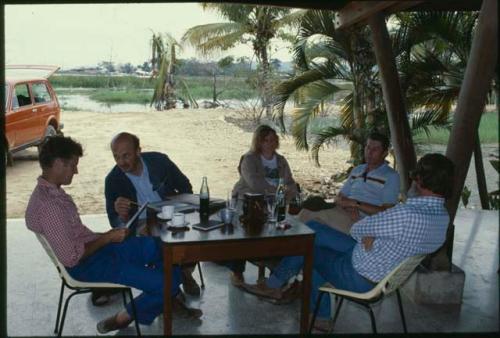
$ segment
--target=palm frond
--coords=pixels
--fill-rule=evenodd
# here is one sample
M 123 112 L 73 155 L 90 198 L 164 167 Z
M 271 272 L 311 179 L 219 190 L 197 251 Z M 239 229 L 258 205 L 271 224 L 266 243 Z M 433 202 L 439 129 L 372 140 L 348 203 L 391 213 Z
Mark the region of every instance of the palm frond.
M 322 74 L 315 70 L 311 70 L 303 73 L 291 79 L 282 82 L 275 88 L 274 95 L 275 98 L 273 119 L 278 122 L 279 126 L 283 133 L 286 129 L 285 127 L 283 118 L 284 112 L 284 108 L 291 95 L 299 88 L 318 80 L 322 78 Z
M 195 26 L 188 29 L 182 37 L 182 41 L 184 41 L 195 48 L 199 48 L 204 55 L 216 50 L 226 49 L 235 44 L 244 33 L 244 27 L 242 24 L 233 22 L 225 22 L 223 23 L 215 23 Z
M 322 129 L 314 134 L 314 138 L 311 149 L 311 155 L 317 166 L 320 166 L 319 157 L 319 152 L 324 145 L 329 142 L 337 142 L 337 137 L 342 137 L 349 140 L 349 130 L 345 128 L 341 127 L 334 127 L 330 126 Z
M 430 135 L 430 127 L 438 129 L 448 129 L 452 126 L 448 119 L 443 119 L 442 115 L 440 111 L 430 110 L 421 112 L 413 113 L 411 118 L 410 127 L 412 134 L 415 135 L 423 130 L 428 138 Z
M 303 90 L 307 91 L 307 100 L 292 110 L 292 134 L 294 138 L 297 149 L 304 150 L 308 150 L 308 128 L 310 123 L 320 112 L 319 105 L 326 99 L 330 97 L 339 90 L 337 87 L 325 81 L 317 81 L 304 86 Z

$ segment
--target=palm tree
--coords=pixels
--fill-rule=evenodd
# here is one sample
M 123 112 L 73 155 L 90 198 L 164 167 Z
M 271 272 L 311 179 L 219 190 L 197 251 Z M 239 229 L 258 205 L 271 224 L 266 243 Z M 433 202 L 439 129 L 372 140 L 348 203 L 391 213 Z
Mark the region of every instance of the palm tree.
M 179 83 L 181 87 L 180 94 L 176 94 L 176 82 L 175 75 L 177 67 L 176 49 L 181 49 L 181 45 L 169 34 L 162 35 L 153 33 L 151 41 L 152 55 L 152 77 L 157 78 L 152 99 L 150 105 L 155 105 L 156 110 L 170 109 L 175 108 L 178 96 L 182 100 L 185 106 L 191 105 L 196 108 L 198 108 L 197 102 L 191 95 L 186 83 L 180 79 Z
M 284 28 L 298 22 L 298 21 L 304 11 L 291 11 L 291 9 L 266 6 L 261 6 L 215 3 L 202 3 L 203 8 L 217 11 L 229 21 L 225 22 L 208 24 L 195 26 L 187 30 L 182 39 L 198 49 L 202 54 L 207 55 L 213 52 L 227 50 L 239 44 L 251 43 L 255 55 L 259 63 L 258 87 L 263 107 L 265 107 L 267 116 L 271 117 L 272 101 L 272 86 L 270 81 L 271 69 L 269 63 L 269 48 L 272 39 L 277 38 L 289 40 L 290 36 L 284 32 Z
M 362 160 L 362 147 L 369 132 L 373 130 L 389 131 L 386 113 L 378 78 L 378 68 L 373 54 L 368 28 L 344 31 L 336 31 L 334 25 L 334 13 L 327 11 L 309 11 L 303 18 L 298 41 L 295 47 L 295 58 L 300 72 L 292 78 L 281 83 L 276 90 L 277 99 L 276 110 L 277 117 L 284 129 L 283 115 L 285 103 L 294 95 L 299 98 L 299 104 L 292 112 L 293 118 L 291 128 L 298 149 L 309 150 L 312 141 L 311 154 L 319 165 L 319 151 L 323 145 L 342 137 L 346 138 L 351 144 L 351 154 L 354 164 Z M 436 82 L 423 82 L 419 72 L 414 69 L 418 60 L 414 55 L 416 50 L 420 50 L 427 45 L 432 46 L 432 36 L 430 32 L 423 37 L 413 33 L 409 19 L 408 24 L 401 24 L 392 32 L 393 48 L 400 66 L 403 88 L 409 98 L 408 104 L 411 128 L 413 133 L 423 130 L 429 134 L 429 126 L 441 128 L 449 126 L 448 119 L 450 102 L 444 95 L 439 101 L 435 97 L 426 101 L 422 93 L 414 94 L 415 89 L 422 89 Z M 341 107 L 340 122 L 327 122 L 315 130 L 311 130 L 311 125 L 321 111 L 323 101 L 332 99 L 334 94 L 342 92 L 348 93 L 340 101 Z

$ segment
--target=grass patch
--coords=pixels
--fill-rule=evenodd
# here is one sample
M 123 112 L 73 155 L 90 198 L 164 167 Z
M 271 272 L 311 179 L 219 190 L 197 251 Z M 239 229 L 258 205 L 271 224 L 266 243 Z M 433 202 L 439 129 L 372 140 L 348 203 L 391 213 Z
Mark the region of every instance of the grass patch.
M 148 91 L 121 90 L 120 90 L 100 90 L 96 91 L 89 95 L 89 98 L 95 101 L 105 103 L 115 104 L 122 103 L 126 103 L 147 104 L 150 102 L 153 92 L 152 90 Z
M 92 76 L 74 75 L 76 76 L 68 75 L 55 75 L 50 78 L 51 85 L 56 88 L 60 87 L 65 88 L 138 88 L 153 88 L 154 81 L 148 78 L 141 78 L 133 76 L 110 76 L 98 75 Z
M 498 113 L 499 112 L 495 111 L 484 113 L 481 119 L 479 129 L 479 134 L 481 143 L 497 143 L 499 139 L 499 134 L 498 130 L 499 126 L 498 117 Z M 422 143 L 441 144 L 446 145 L 448 142 L 450 132 L 447 130 L 430 128 L 430 135 L 428 138 L 424 132 L 419 133 L 414 137 L 415 143 Z

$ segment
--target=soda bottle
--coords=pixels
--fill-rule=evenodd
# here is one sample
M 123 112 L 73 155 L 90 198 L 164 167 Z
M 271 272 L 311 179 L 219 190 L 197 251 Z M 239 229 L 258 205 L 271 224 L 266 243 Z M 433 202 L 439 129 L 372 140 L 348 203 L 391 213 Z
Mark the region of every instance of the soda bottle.
M 282 178 L 280 178 L 279 181 L 276 191 L 275 197 L 277 218 L 277 222 L 283 221 L 285 219 L 286 215 L 286 204 L 285 189 L 284 182 Z
M 200 210 L 199 208 L 200 216 L 200 221 L 204 223 L 208 222 L 209 216 L 210 215 L 209 208 L 209 190 L 207 181 L 207 177 L 203 177 L 199 198 L 200 198 Z

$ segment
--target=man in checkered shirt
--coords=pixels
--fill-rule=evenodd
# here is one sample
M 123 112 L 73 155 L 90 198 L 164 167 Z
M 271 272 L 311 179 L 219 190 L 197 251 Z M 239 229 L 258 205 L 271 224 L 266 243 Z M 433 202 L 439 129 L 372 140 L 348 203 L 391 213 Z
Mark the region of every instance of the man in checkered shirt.
M 319 286 L 327 282 L 338 288 L 356 292 L 367 292 L 372 288 L 406 258 L 417 255 L 431 253 L 439 249 L 444 242 L 449 221 L 449 215 L 445 207 L 445 199 L 451 196 L 454 171 L 454 165 L 448 158 L 439 154 L 427 154 L 418 161 L 416 169 L 411 175 L 417 195 L 403 203 L 387 210 L 364 218 L 353 225 L 349 235 L 328 227 L 322 226 L 314 221 L 306 223 L 316 231 L 314 247 L 314 266 L 311 299 L 311 306 L 317 298 Z M 262 296 L 281 300 L 288 280 L 299 272 L 303 265 L 303 256 L 292 256 L 283 259 L 264 284 L 252 285 L 244 285 L 247 291 Z M 323 297 L 318 314 L 318 328 L 329 326 L 330 310 L 330 297 Z
M 126 309 L 98 323 L 97 329 L 101 334 L 127 327 L 134 319 L 147 326 L 163 311 L 163 258 L 159 239 L 151 237 L 128 237 L 128 228 L 115 228 L 103 233 L 95 233 L 82 223 L 76 206 L 72 199 L 60 186 L 71 184 L 73 176 L 78 173 L 78 162 L 83 153 L 82 146 L 68 137 L 55 136 L 50 138 L 43 144 L 39 157 L 42 173 L 32 194 L 26 212 L 26 224 L 29 229 L 45 237 L 59 260 L 67 269 L 68 273 L 77 280 L 92 282 L 108 282 L 126 285 L 143 291 L 135 300 L 137 318 L 133 318 L 131 304 L 127 304 Z M 171 293 L 176 296 L 179 292 L 181 273 L 179 267 L 174 267 Z M 202 316 L 200 309 L 185 309 L 193 317 Z

